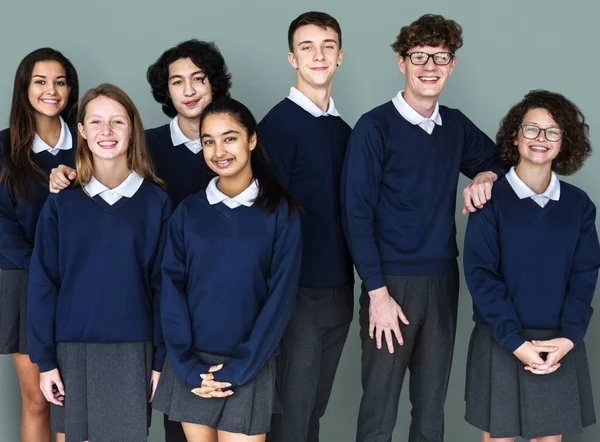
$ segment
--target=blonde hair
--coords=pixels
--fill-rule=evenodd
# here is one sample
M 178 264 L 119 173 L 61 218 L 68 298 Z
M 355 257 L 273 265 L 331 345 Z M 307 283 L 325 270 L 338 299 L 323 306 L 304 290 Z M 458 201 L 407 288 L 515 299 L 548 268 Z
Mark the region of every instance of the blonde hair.
M 127 154 L 128 167 L 146 180 L 166 189 L 165 182 L 156 176 L 151 158 L 146 146 L 142 121 L 138 111 L 130 97 L 120 88 L 112 84 L 104 83 L 86 92 L 80 102 L 77 122 L 83 125 L 86 115 L 87 105 L 93 100 L 100 97 L 105 97 L 115 101 L 124 107 L 131 122 L 131 136 Z M 86 140 L 79 133 L 75 161 L 77 176 L 74 184 L 84 187 L 91 180 L 94 171 L 93 156 Z

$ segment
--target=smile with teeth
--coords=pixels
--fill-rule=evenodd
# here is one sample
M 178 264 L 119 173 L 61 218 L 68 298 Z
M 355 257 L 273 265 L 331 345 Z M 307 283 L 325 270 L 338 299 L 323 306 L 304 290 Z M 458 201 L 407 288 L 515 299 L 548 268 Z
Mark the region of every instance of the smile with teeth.
M 98 142 L 98 145 L 103 148 L 111 148 L 117 145 L 118 144 L 117 141 L 102 141 Z
M 428 77 L 422 76 L 418 78 L 423 81 L 436 81 L 440 78 L 436 77 Z
M 530 150 L 531 149 L 537 152 L 545 152 L 549 150 L 549 148 L 540 146 L 530 146 Z
M 48 104 L 57 104 L 58 102 L 58 100 L 56 99 L 42 99 L 41 101 Z
M 233 162 L 233 158 L 229 158 L 231 159 L 227 159 L 221 160 L 213 161 L 218 167 L 223 168 L 227 167 Z

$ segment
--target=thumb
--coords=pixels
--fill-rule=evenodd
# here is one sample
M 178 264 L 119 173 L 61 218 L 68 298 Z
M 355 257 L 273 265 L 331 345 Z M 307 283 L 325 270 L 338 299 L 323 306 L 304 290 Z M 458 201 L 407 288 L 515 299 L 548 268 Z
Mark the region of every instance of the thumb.
M 211 373 L 218 371 L 223 368 L 223 364 L 218 364 L 220 365 L 215 365 L 210 367 L 208 372 Z
M 73 180 L 75 179 L 77 175 L 75 170 L 71 170 L 68 175 L 69 180 Z
M 462 212 L 463 215 L 465 215 L 469 212 L 468 211 L 465 204 L 463 203 L 461 212 Z
M 55 383 L 56 386 L 60 394 L 64 396 L 65 394 L 64 386 L 61 379 L 59 378 L 58 378 Z

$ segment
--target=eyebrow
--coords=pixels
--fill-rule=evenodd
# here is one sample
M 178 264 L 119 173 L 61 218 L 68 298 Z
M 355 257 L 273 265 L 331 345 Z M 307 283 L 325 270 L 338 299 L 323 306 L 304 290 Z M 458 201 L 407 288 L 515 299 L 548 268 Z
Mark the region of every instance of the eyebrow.
M 337 46 L 338 42 L 334 39 L 326 39 L 322 41 L 324 42 L 322 43 L 335 43 Z M 297 46 L 299 46 L 305 44 L 310 44 L 314 43 L 313 41 L 309 40 L 304 40 L 306 41 L 299 42 Z
M 232 129 L 222 133 L 221 136 L 223 136 L 228 135 L 233 133 L 238 134 L 240 134 L 240 132 Z M 207 138 L 212 137 L 212 135 L 207 133 L 205 133 L 201 135 L 201 138 Z
M 169 81 L 176 78 L 182 78 L 185 76 L 178 74 L 174 74 L 168 78 L 168 82 Z M 199 70 L 194 72 L 189 76 L 192 76 L 200 74 L 204 74 L 205 73 L 201 70 Z
M 89 114 L 91 115 L 86 115 L 86 119 L 91 118 L 102 118 L 102 116 L 101 115 L 93 114 Z M 125 115 L 114 115 L 110 117 L 113 118 L 123 118 L 127 119 L 128 117 Z
M 31 77 L 39 77 L 44 79 L 48 78 L 46 76 L 38 74 L 35 74 Z M 57 79 L 66 79 L 66 76 L 62 75 L 57 77 L 55 78 Z

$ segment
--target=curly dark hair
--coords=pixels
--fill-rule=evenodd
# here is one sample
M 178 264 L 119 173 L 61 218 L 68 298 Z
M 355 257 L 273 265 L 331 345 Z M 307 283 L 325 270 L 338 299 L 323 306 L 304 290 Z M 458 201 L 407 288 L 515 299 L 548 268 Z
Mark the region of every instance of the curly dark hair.
M 552 163 L 552 170 L 561 175 L 571 175 L 580 169 L 585 161 L 591 154 L 592 150 L 588 135 L 589 127 L 581 110 L 572 102 L 560 94 L 544 90 L 533 90 L 528 93 L 519 103 L 513 106 L 501 121 L 499 130 L 496 136 L 496 143 L 500 158 L 507 164 L 517 166 L 520 160 L 520 156 L 518 150 L 514 144 L 519 132 L 519 126 L 523 124 L 523 119 L 529 110 L 539 108 L 546 109 L 558 125 L 563 131 L 561 150 Z
M 162 104 L 162 109 L 165 114 L 172 118 L 176 116 L 177 112 L 168 94 L 168 74 L 170 64 L 182 58 L 188 58 L 206 74 L 212 87 L 213 100 L 230 96 L 230 89 L 232 85 L 231 77 L 222 54 L 214 43 L 192 39 L 183 42 L 169 49 L 162 54 L 155 63 L 150 66 L 147 71 L 147 79 L 151 87 L 152 93 L 156 101 Z
M 324 29 L 331 28 L 338 34 L 339 44 L 340 50 L 342 46 L 342 33 L 341 28 L 337 20 L 327 13 L 315 11 L 310 11 L 302 14 L 292 21 L 288 29 L 288 43 L 290 52 L 294 52 L 293 41 L 294 34 L 298 28 L 308 25 L 315 25 Z
M 407 26 L 403 26 L 395 41 L 391 46 L 394 51 L 403 57 L 412 48 L 419 46 L 446 46 L 453 54 L 463 45 L 462 28 L 457 22 L 447 19 L 440 15 L 428 14 L 422 16 Z

